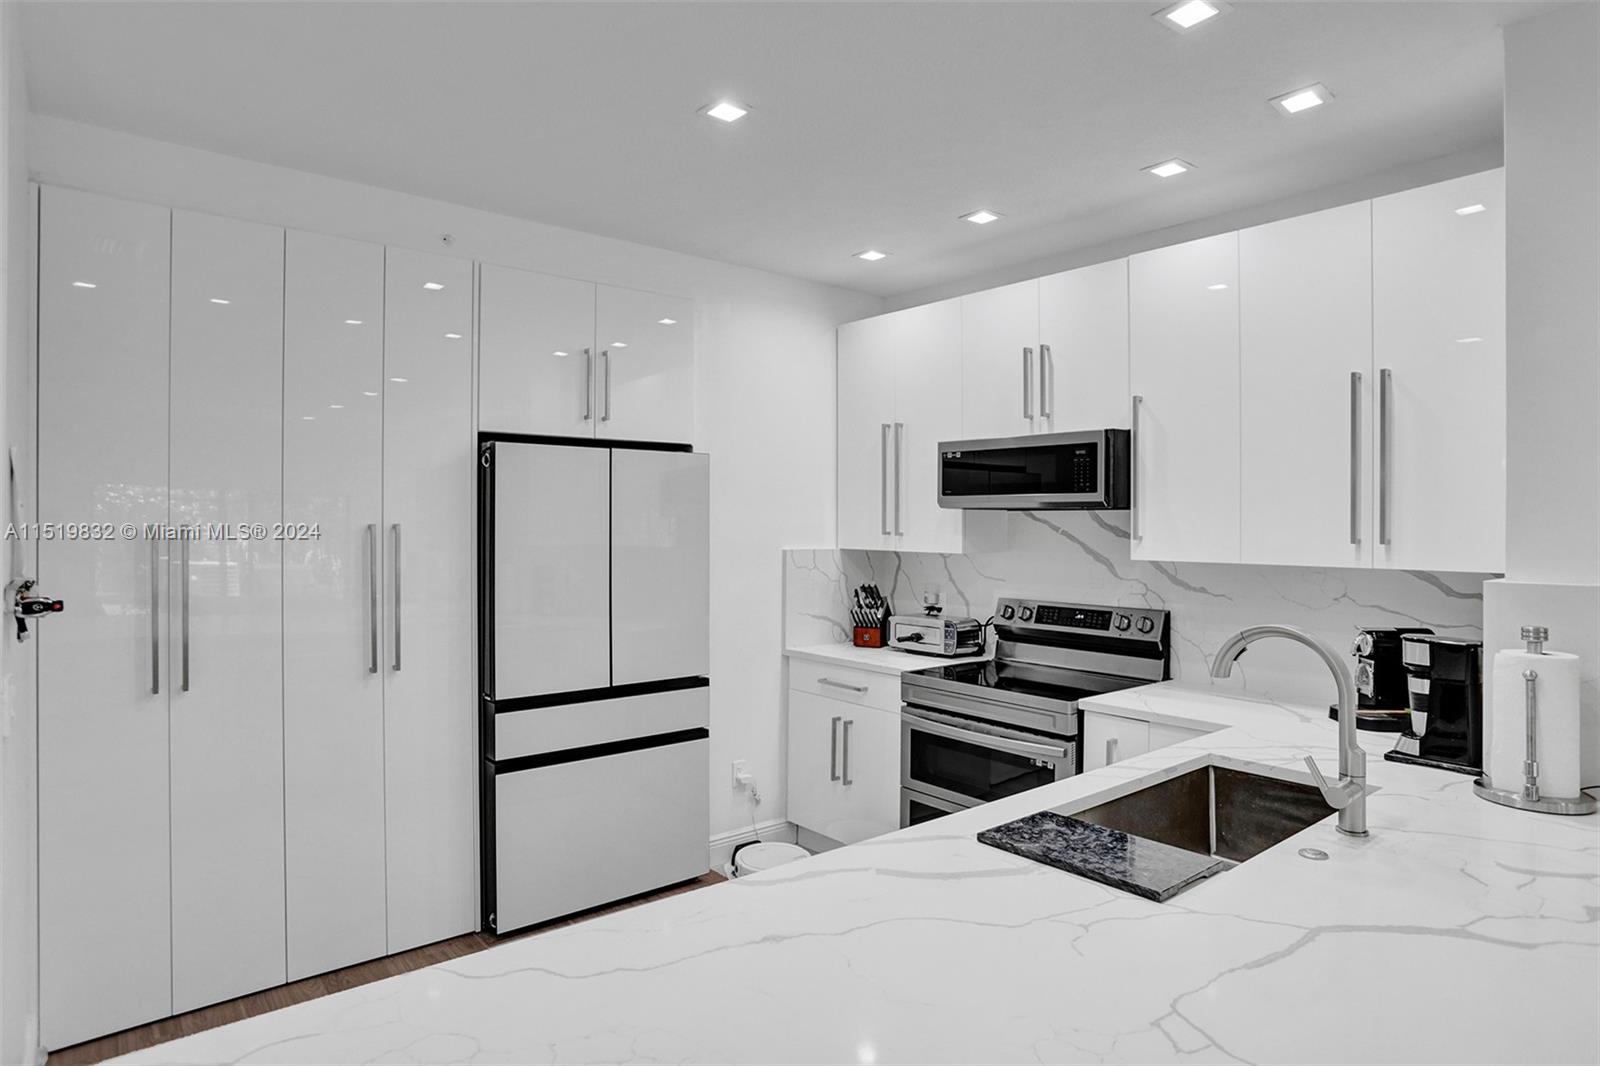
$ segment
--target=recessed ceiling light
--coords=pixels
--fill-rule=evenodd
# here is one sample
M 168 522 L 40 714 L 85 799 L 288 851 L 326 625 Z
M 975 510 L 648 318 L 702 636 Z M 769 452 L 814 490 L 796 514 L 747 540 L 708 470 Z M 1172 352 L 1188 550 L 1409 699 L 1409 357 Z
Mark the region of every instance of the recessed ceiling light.
M 568 357 L 569 353 L 566 351 L 558 350 L 553 352 L 554 356 L 563 358 Z
M 1218 291 L 1227 290 L 1230 286 L 1226 283 L 1215 283 L 1207 286 L 1207 289 L 1211 291 Z
M 228 305 L 232 302 L 227 299 L 219 298 L 209 298 L 211 303 L 219 305 Z
M 1184 0 L 1157 12 L 1156 17 L 1169 27 L 1179 32 L 1186 32 L 1222 13 L 1223 5 L 1209 0 Z
M 379 395 L 379 393 L 375 391 L 364 391 L 362 395 L 369 397 L 375 397 Z
M 408 379 L 404 377 L 390 377 L 388 380 L 395 383 L 407 383 Z
M 962 220 L 981 225 L 988 224 L 1001 218 L 1001 215 L 992 211 L 985 209 L 980 209 L 965 215 L 961 216 Z
M 440 283 L 430 281 L 424 283 L 422 287 L 426 290 L 433 291 L 437 291 L 441 290 L 445 287 Z
M 1322 85 L 1318 83 L 1271 99 L 1269 103 L 1282 113 L 1292 115 L 1320 106 L 1332 98 L 1332 94 Z
M 84 281 L 74 281 L 72 283 L 73 287 L 88 289 L 92 289 L 97 288 L 97 284 Z
M 1146 172 L 1161 178 L 1166 178 L 1178 175 L 1193 169 L 1193 165 L 1180 159 L 1174 158 L 1142 169 Z
M 870 249 L 855 253 L 855 258 L 870 262 L 874 262 L 879 261 L 887 257 L 888 253 L 877 250 Z
M 658 324 L 668 326 L 677 324 L 677 320 L 669 317 L 667 318 L 662 318 L 658 320 Z
M 311 416 L 301 416 L 301 420 L 306 421 L 310 421 L 315 420 L 315 416 Z
M 628 343 L 623 341 L 613 341 L 611 347 L 618 348 L 620 349 L 628 347 Z
M 462 335 L 458 333 L 450 332 L 443 335 L 447 339 L 461 339 Z
M 343 321 L 348 325 L 358 326 L 363 324 L 362 320 L 348 319 Z
M 345 405 L 341 404 L 330 404 L 328 408 L 336 410 L 343 409 Z
M 1455 209 L 1455 214 L 1463 216 L 1470 215 L 1486 211 L 1486 206 L 1480 202 Z
M 1483 338 L 1478 336 L 1470 336 L 1468 337 L 1458 338 L 1456 343 L 1463 344 L 1479 343 L 1483 341 Z
M 701 112 L 708 116 L 726 123 L 733 123 L 748 114 L 748 108 L 727 100 L 723 100 L 703 108 Z

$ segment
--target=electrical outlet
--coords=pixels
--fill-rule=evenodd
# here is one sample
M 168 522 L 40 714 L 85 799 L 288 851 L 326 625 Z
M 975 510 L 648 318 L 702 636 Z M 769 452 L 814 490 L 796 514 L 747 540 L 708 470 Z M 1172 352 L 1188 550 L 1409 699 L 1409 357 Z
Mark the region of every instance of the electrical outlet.
M 746 760 L 734 760 L 731 765 L 733 788 L 738 789 L 744 787 L 749 779 Z

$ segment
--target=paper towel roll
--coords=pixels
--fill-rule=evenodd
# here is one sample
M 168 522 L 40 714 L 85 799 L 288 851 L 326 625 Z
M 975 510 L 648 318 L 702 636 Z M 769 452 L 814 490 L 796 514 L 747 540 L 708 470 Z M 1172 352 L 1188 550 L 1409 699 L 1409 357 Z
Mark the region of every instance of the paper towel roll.
M 1506 649 L 1495 653 L 1492 672 L 1493 695 L 1491 716 L 1485 724 L 1488 757 L 1485 769 L 1493 788 L 1520 792 L 1525 782 L 1526 734 L 1526 684 L 1523 671 L 1537 672 L 1537 754 L 1540 794 L 1549 797 L 1571 798 L 1579 795 L 1579 656 L 1560 652 L 1533 654 L 1521 649 Z

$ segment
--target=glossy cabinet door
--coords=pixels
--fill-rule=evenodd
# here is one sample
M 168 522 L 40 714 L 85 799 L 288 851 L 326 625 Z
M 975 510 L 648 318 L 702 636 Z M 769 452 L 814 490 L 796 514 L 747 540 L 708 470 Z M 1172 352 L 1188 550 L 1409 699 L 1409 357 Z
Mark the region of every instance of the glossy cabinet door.
M 709 550 L 709 458 L 703 454 L 620 448 L 610 451 L 611 475 L 610 537 L 612 605 L 611 618 L 612 684 L 619 685 L 709 675 L 709 594 L 711 580 Z
M 39 977 L 41 1041 L 57 1048 L 166 1015 L 172 1010 L 168 704 L 167 543 L 145 536 L 143 525 L 168 523 L 168 324 L 170 213 L 165 209 L 48 187 L 40 190 L 38 324 L 39 522 L 114 524 L 106 539 L 51 539 L 38 542 L 39 590 L 66 601 L 64 613 L 38 622 L 38 833 Z M 122 522 L 139 528 L 132 539 L 120 534 Z
M 385 606 L 383 630 L 384 728 L 388 950 L 390 954 L 476 929 L 476 837 L 475 482 L 476 469 L 472 411 L 472 262 L 391 248 L 385 254 L 383 521 Z
M 1134 459 L 1131 525 L 1132 558 L 1183 561 L 1238 562 L 1240 552 L 1238 234 L 1229 233 L 1136 255 L 1130 259 L 1130 369 L 1133 409 Z
M 1239 235 L 1241 515 L 1241 559 L 1252 563 L 1311 566 L 1368 566 L 1372 555 L 1369 445 L 1372 338 L 1371 204 L 1362 202 L 1241 231 Z
M 959 438 L 1009 438 L 1034 432 L 1046 427 L 1043 411 L 1049 404 L 1040 394 L 1040 282 L 1033 280 L 972 294 L 958 300 L 960 319 L 955 336 L 960 344 L 962 371 L 960 390 L 963 404 L 963 416 Z M 920 365 L 920 352 L 906 361 L 909 365 Z
M 486 264 L 480 268 L 479 321 L 479 427 L 485 431 L 588 437 L 595 436 L 597 423 L 595 378 L 598 357 L 594 347 L 596 286 L 589 282 Z
M 787 817 L 794 823 L 833 839 L 840 839 L 835 834 L 843 831 L 839 819 L 842 812 L 838 768 L 838 733 L 844 717 L 860 709 L 811 693 L 790 690 L 788 694 L 787 760 Z
M 865 708 L 850 708 L 841 721 L 839 740 L 840 792 L 842 799 L 842 813 L 835 823 L 836 832 L 827 834 L 844 843 L 854 843 L 899 829 L 900 754 L 901 722 L 899 714 Z
M 1113 764 L 1124 759 L 1145 753 L 1150 747 L 1150 723 L 1123 718 L 1098 712 L 1086 711 L 1082 716 L 1082 764 L 1085 772 Z
M 896 333 L 892 347 L 896 357 L 895 408 L 891 439 L 890 525 L 894 531 L 893 546 L 900 551 L 959 553 L 968 548 L 964 539 L 969 523 L 984 523 L 986 515 L 938 506 L 939 443 L 962 438 L 963 409 L 960 305 L 953 300 L 902 311 L 896 317 Z
M 1047 276 L 1039 280 L 1039 366 L 1040 429 L 1049 432 L 1129 427 L 1129 367 L 1128 260 L 1120 259 Z
M 493 642 L 489 697 L 498 700 L 604 688 L 611 684 L 610 450 L 603 447 L 495 442 L 489 446 L 494 505 L 492 610 Z
M 898 340 L 904 325 L 914 320 L 914 311 L 900 311 L 840 326 L 837 335 L 837 538 L 840 549 L 887 549 L 894 543 L 890 499 L 894 477 L 892 463 Z
M 692 300 L 602 285 L 597 288 L 595 321 L 597 436 L 610 439 L 680 443 L 690 443 L 694 437 L 694 329 Z
M 169 597 L 168 676 L 170 680 L 173 1011 L 181 1012 L 284 982 L 285 962 L 282 563 L 283 542 L 269 532 L 283 519 L 283 229 L 180 211 L 172 219 L 170 484 L 172 520 L 198 535 L 169 546 L 173 596 Z M 234 533 L 255 526 L 270 531 L 262 537 Z
M 1505 556 L 1505 261 L 1504 170 L 1494 170 L 1377 199 L 1372 203 L 1375 402 L 1375 566 L 1388 568 L 1501 572 Z
M 292 231 L 286 237 L 284 376 L 284 519 L 315 534 L 284 543 L 284 738 L 288 977 L 293 980 L 384 954 L 386 942 L 384 836 L 382 618 L 383 323 L 384 255 L 382 246 Z

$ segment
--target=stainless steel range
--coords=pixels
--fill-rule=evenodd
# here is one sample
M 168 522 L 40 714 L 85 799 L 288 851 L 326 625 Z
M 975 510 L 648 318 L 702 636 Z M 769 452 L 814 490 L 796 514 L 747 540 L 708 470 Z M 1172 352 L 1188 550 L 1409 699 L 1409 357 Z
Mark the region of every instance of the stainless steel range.
M 1079 699 L 1168 679 L 1170 666 L 1170 619 L 1167 611 L 1004 598 L 998 602 L 994 619 L 997 640 L 994 660 L 913 671 L 903 674 L 901 826 L 911 825 L 1068 777 L 1079 772 Z

